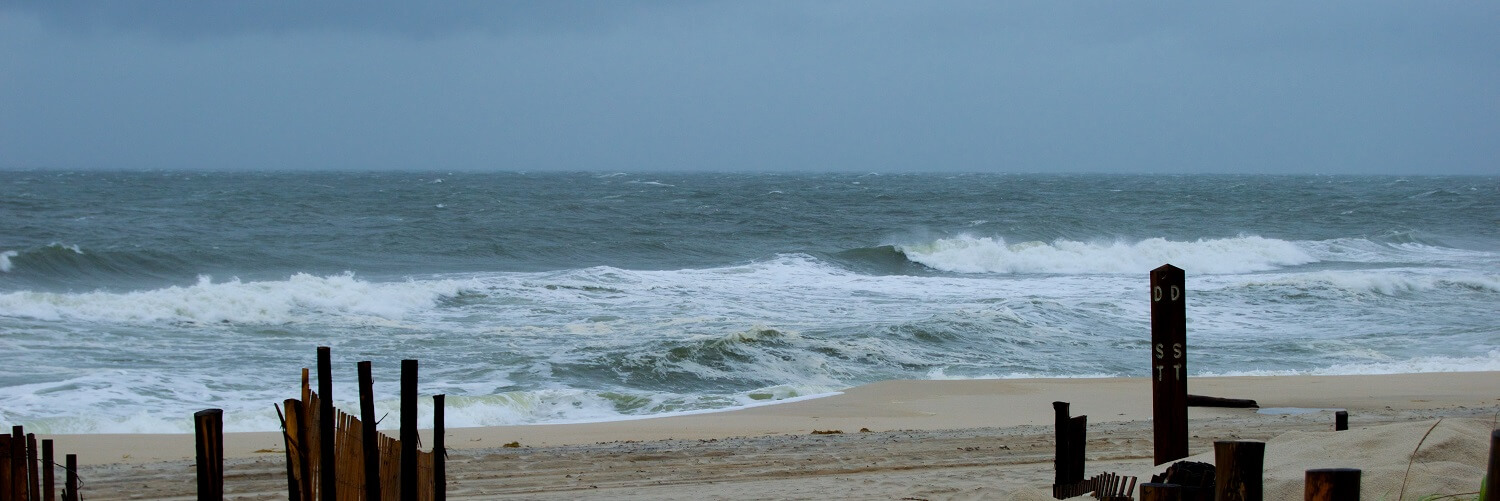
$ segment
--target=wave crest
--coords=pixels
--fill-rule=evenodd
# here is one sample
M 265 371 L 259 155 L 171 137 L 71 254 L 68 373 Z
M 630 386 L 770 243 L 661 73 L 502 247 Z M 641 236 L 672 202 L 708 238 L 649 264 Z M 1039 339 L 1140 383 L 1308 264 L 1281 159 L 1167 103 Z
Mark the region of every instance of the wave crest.
M 316 321 L 322 317 L 372 317 L 380 319 L 399 319 L 410 313 L 430 308 L 444 297 L 456 296 L 468 286 L 454 280 L 378 283 L 356 279 L 352 273 L 321 277 L 299 272 L 285 281 L 241 282 L 237 279 L 215 284 L 209 276 L 200 276 L 196 285 L 126 293 L 97 292 L 81 293 L 47 293 L 24 291 L 0 295 L 0 309 L 5 316 L 51 320 L 69 319 L 140 324 L 173 323 L 248 323 L 273 324 Z
M 1063 274 L 1096 273 L 1143 273 L 1167 263 L 1198 273 L 1227 274 L 1263 271 L 1317 262 L 1316 258 L 1292 242 L 1253 236 L 1183 242 L 1154 238 L 1132 243 L 1120 241 L 1101 243 L 1060 240 L 1049 243 L 1033 241 L 1009 245 L 1003 238 L 961 236 L 921 244 L 897 246 L 911 261 L 942 271 L 962 273 L 1040 273 Z

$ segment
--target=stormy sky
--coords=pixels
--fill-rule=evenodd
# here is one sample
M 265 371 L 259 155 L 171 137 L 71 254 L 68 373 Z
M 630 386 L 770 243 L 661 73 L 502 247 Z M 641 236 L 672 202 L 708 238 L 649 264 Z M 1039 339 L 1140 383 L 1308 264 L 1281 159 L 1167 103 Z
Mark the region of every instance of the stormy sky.
M 315 169 L 537 171 L 864 171 L 1477 174 L 1500 173 L 1500 2 L 1486 1 L 1046 2 L 941 1 L 699 2 L 650 1 L 442 2 L 0 2 L 0 169 Z

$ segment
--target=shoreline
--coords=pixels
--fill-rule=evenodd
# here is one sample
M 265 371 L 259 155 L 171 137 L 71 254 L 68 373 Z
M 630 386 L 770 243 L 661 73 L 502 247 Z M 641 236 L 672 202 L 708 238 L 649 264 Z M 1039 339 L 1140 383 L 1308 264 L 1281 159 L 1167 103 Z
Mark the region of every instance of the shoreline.
M 997 499 L 1048 500 L 1055 471 L 1054 401 L 1070 401 L 1071 415 L 1088 415 L 1085 475 L 1107 472 L 1140 477 L 1143 482 L 1166 467 L 1153 465 L 1150 386 L 1146 378 L 927 381 L 888 381 L 852 388 L 839 395 L 730 411 L 628 421 L 448 429 L 448 497 L 455 499 Z M 1478 491 L 1490 434 L 1500 413 L 1500 372 L 1339 376 L 1250 376 L 1194 378 L 1188 383 L 1194 394 L 1253 399 L 1266 408 L 1348 409 L 1350 431 L 1333 432 L 1333 412 L 1325 410 L 1294 414 L 1262 414 L 1253 409 L 1190 407 L 1188 460 L 1212 462 L 1214 440 L 1267 441 L 1265 484 L 1267 500 L 1300 497 L 1303 471 L 1313 467 L 1362 467 L 1362 488 L 1369 499 L 1397 498 L 1400 487 L 1413 497 Z M 191 499 L 196 491 L 193 435 L 54 435 L 59 454 L 79 453 L 85 496 L 94 500 L 152 498 Z M 225 494 L 236 499 L 286 499 L 286 462 L 279 432 L 225 434 Z M 423 450 L 431 446 L 431 430 L 422 430 Z M 1408 487 L 1403 476 L 1409 467 L 1416 473 Z
M 1146 420 L 1151 418 L 1151 390 L 1146 378 L 1047 378 L 1039 379 L 907 380 L 880 381 L 831 394 L 726 410 L 582 423 L 534 424 L 446 429 L 445 443 L 450 450 L 496 447 L 515 441 L 526 447 L 564 446 L 625 441 L 702 440 L 775 435 L 795 435 L 820 431 L 973 429 L 990 427 L 1053 426 L 1052 401 L 1070 402 L 1072 415 L 1088 415 L 1090 424 Z M 1500 407 L 1500 372 L 1446 372 L 1402 374 L 1314 376 L 1230 376 L 1190 378 L 1189 391 L 1198 395 L 1256 400 L 1261 408 L 1346 409 L 1353 417 L 1370 410 L 1410 411 L 1462 407 Z M 54 439 L 58 451 L 89 451 L 78 455 L 81 465 L 191 460 L 195 450 L 193 434 L 77 434 L 40 437 Z M 280 431 L 225 433 L 225 458 L 254 458 L 284 451 Z M 1190 420 L 1242 416 L 1256 410 L 1191 407 Z M 430 423 L 419 431 L 424 445 L 432 442 Z M 382 427 L 381 432 L 396 436 L 396 427 Z

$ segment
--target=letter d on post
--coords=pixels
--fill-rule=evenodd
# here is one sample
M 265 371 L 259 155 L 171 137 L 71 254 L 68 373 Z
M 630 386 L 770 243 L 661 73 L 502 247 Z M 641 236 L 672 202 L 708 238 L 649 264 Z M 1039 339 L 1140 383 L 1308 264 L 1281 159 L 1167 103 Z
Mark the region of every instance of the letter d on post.
M 1151 301 L 1151 380 L 1153 388 L 1154 459 L 1157 465 L 1188 457 L 1186 358 L 1185 271 L 1168 264 L 1150 272 Z

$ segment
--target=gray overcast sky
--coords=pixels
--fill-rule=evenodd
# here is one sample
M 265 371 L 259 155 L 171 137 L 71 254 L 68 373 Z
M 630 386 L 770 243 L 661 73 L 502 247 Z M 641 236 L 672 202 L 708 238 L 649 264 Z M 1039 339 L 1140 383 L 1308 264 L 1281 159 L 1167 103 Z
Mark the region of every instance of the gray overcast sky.
M 0 0 L 0 168 L 607 170 L 1109 172 L 1500 174 L 1500 1 L 1043 2 L 946 1 L 710 2 L 393 2 L 19 2 Z

